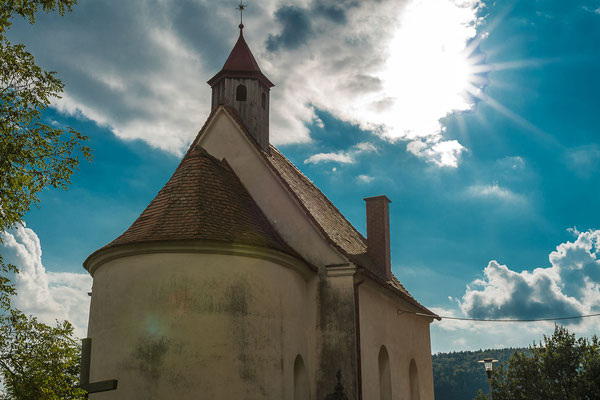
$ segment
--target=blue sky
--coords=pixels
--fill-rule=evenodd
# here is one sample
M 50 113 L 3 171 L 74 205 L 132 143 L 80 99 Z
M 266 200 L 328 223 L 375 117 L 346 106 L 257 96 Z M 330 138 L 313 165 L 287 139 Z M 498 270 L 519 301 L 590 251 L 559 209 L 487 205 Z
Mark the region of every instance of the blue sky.
M 393 271 L 418 300 L 443 315 L 527 318 L 600 312 L 600 212 L 600 120 L 600 1 L 492 1 L 458 0 L 354 2 L 304 1 L 289 3 L 273 0 L 249 5 L 245 23 L 247 39 L 265 74 L 278 85 L 272 89 L 272 140 L 314 182 L 361 232 L 365 233 L 364 197 L 385 194 L 391 199 L 392 255 Z M 29 270 L 48 273 L 46 296 L 59 296 L 88 284 L 80 264 L 90 253 L 112 240 L 128 227 L 169 178 L 183 153 L 208 115 L 211 90 L 205 82 L 218 71 L 237 37 L 235 2 L 224 1 L 212 6 L 203 1 L 131 2 L 83 1 L 66 17 L 40 16 L 34 27 L 16 20 L 10 40 L 24 42 L 45 68 L 56 70 L 66 85 L 65 96 L 44 114 L 53 124 L 72 127 L 90 136 L 95 161 L 82 164 L 68 191 L 46 190 L 40 195 L 41 205 L 26 216 L 28 231 L 12 234 L 13 257 Z M 433 352 L 503 346 L 524 346 L 552 331 L 552 324 L 494 325 L 489 336 L 488 325 L 444 322 L 432 324 Z M 600 329 L 597 318 L 568 326 L 584 336 Z M 44 312 L 82 320 L 85 306 Z M 42 314 L 35 302 L 22 300 L 23 307 Z M 32 286 L 22 282 L 22 293 Z

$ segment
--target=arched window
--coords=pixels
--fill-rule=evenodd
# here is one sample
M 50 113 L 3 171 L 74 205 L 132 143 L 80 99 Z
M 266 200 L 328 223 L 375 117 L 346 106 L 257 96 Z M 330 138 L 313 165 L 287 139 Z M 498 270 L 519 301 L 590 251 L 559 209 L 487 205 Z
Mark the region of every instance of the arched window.
M 265 93 L 262 93 L 262 108 L 265 109 L 266 109 L 267 99 L 267 97 Z
M 236 100 L 239 101 L 246 101 L 247 99 L 247 89 L 245 85 L 240 84 L 240 85 L 237 86 L 236 93 Z
M 392 400 L 391 375 L 389 356 L 385 346 L 382 345 L 379 352 L 379 376 L 380 398 L 382 400 Z
M 310 392 L 308 378 L 306 369 L 301 355 L 297 355 L 294 364 L 294 400 L 310 400 Z
M 419 383 L 418 373 L 416 363 L 413 358 L 410 363 L 409 372 L 411 400 L 420 400 Z

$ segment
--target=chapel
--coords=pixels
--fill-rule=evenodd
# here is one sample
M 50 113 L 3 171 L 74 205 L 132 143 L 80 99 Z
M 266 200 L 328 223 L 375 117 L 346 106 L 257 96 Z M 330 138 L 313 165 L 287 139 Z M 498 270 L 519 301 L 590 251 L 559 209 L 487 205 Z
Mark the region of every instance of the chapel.
M 214 400 L 323 400 L 327 399 L 374 400 L 433 400 L 430 323 L 438 317 L 413 298 L 391 271 L 389 200 L 385 195 L 365 198 L 367 233 L 365 238 L 297 167 L 269 142 L 270 91 L 275 85 L 264 75 L 245 40 L 241 23 L 238 39 L 222 69 L 207 82 L 212 89 L 212 111 L 169 181 L 124 233 L 89 256 L 83 265 L 93 278 L 87 339 L 83 339 L 81 383 L 93 400 L 209 399 Z

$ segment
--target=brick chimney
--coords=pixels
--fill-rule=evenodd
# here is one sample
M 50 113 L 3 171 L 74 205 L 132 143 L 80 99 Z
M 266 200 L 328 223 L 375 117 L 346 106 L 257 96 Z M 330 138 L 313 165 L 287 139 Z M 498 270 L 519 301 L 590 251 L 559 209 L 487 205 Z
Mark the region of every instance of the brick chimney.
M 391 270 L 390 235 L 389 214 L 389 204 L 391 201 L 384 195 L 365 198 L 366 204 L 367 230 L 367 253 L 374 262 L 378 273 L 383 277 L 390 279 L 392 275 Z

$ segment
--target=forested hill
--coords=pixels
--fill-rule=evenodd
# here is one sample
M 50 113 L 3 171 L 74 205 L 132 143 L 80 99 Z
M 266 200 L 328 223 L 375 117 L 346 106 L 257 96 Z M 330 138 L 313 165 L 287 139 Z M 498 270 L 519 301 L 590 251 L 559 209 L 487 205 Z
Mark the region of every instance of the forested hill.
M 507 362 L 517 349 L 520 351 L 525 349 L 506 348 L 502 349 L 440 353 L 433 355 L 433 365 L 435 400 L 471 400 L 476 396 L 478 389 L 482 389 L 487 394 L 488 388 L 487 376 L 483 365 L 477 361 L 490 357 L 501 362 Z

